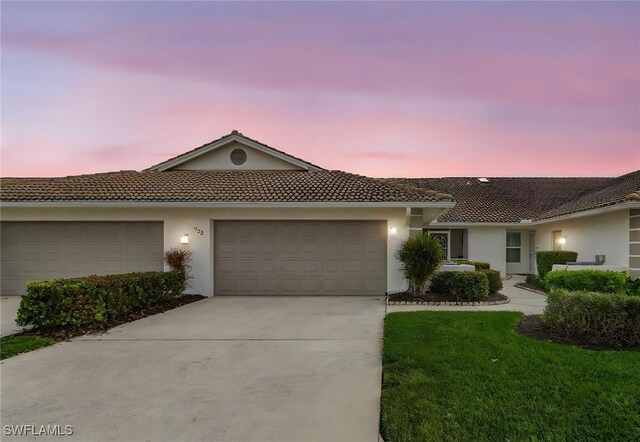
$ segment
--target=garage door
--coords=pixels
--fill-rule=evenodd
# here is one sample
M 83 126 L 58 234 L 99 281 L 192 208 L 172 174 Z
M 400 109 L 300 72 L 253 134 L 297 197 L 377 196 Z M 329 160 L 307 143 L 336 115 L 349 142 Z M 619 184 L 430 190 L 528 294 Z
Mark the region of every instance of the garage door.
M 387 234 L 386 221 L 214 221 L 214 281 L 215 295 L 383 295 L 386 290 L 386 240 Z
M 24 294 L 26 281 L 36 281 L 67 277 L 85 276 L 95 274 L 112 274 L 163 269 L 163 222 L 1 222 L 1 295 Z

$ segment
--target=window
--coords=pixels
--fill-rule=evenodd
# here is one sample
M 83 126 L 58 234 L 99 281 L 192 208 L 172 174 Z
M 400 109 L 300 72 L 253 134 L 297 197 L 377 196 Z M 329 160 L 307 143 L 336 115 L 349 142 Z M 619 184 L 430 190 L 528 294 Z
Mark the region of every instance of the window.
M 517 263 L 521 262 L 521 232 L 507 232 L 506 245 L 506 263 Z
M 241 165 L 245 163 L 247 159 L 247 153 L 242 149 L 237 148 L 232 151 L 230 155 L 231 162 L 235 165 Z
M 555 251 L 561 251 L 563 247 L 562 246 L 562 240 L 561 242 L 562 236 L 562 230 L 555 230 L 557 231 L 552 231 L 552 241 L 553 245 L 552 250 Z

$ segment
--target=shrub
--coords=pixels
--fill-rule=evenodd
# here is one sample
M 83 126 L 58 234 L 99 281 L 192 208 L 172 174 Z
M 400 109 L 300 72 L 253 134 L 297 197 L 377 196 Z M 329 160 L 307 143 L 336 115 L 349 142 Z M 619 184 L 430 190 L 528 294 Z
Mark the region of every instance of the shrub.
M 486 270 L 490 269 L 490 263 L 486 262 L 479 261 L 461 260 L 459 260 L 455 261 L 459 264 L 465 264 L 474 265 L 477 271 L 478 270 Z
M 489 282 L 486 274 L 479 272 L 460 272 L 442 271 L 436 272 L 431 281 L 431 291 L 433 292 L 452 295 L 456 299 L 461 301 L 470 302 L 481 301 L 487 298 L 489 294 Z
M 27 284 L 27 294 L 22 298 L 17 317 L 17 324 L 22 326 L 32 324 L 37 327 L 73 327 L 98 322 L 117 317 L 127 312 L 145 309 L 159 305 L 168 305 L 177 302 L 185 288 L 184 276 L 177 272 L 146 272 L 115 275 L 95 276 L 30 283 Z
M 416 237 L 408 239 L 402 242 L 395 256 L 402 264 L 402 270 L 409 283 L 409 289 L 414 295 L 422 292 L 429 279 L 436 270 L 441 261 L 442 251 L 440 245 L 432 238 L 429 235 L 423 234 Z
M 498 293 L 503 287 L 503 283 L 500 272 L 496 270 L 487 269 L 483 269 L 478 271 L 486 275 L 488 282 L 489 294 Z
M 165 251 L 165 261 L 172 271 L 180 273 L 184 276 L 185 281 L 188 281 L 192 277 L 191 273 L 192 251 L 190 250 L 175 248 Z
M 547 305 L 541 318 L 542 322 L 553 331 L 589 341 L 595 344 L 622 345 L 640 345 L 640 297 L 630 296 L 623 294 L 612 294 L 589 292 L 572 292 L 560 289 L 555 289 L 547 296 Z
M 537 275 L 532 274 L 528 274 L 527 276 L 526 274 L 526 283 L 535 287 L 540 290 L 545 290 L 545 286 L 544 279 L 543 279 Z
M 542 279 L 549 272 L 551 271 L 554 264 L 565 264 L 568 262 L 576 262 L 578 254 L 572 251 L 539 251 L 536 253 L 538 274 Z
M 626 281 L 626 291 L 628 295 L 633 296 L 640 296 L 640 278 L 635 278 L 628 277 Z
M 566 289 L 572 291 L 586 291 L 612 293 L 626 293 L 627 273 L 623 272 L 596 270 L 586 269 L 584 270 L 558 270 L 547 273 L 544 279 L 546 287 L 550 290 L 555 288 Z

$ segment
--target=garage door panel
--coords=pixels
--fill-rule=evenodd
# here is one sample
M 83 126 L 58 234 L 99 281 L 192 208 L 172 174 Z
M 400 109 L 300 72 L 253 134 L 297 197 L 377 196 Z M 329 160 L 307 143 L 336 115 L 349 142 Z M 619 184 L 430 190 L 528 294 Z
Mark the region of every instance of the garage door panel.
M 323 281 L 323 291 L 328 294 L 334 294 L 339 295 L 341 290 L 341 286 L 340 281 L 339 279 L 323 278 L 322 283 Z
M 214 221 L 214 281 L 216 294 L 238 295 L 383 295 L 386 289 L 386 221 Z M 230 264 L 240 260 L 253 263 L 243 268 Z
M 163 269 L 163 222 L 2 222 L 2 241 L 1 245 L 2 267 L 2 295 L 17 295 L 25 293 L 25 283 L 29 281 L 41 281 L 59 278 L 85 276 L 92 274 L 109 274 Z
M 236 279 L 230 278 L 220 278 L 216 280 L 216 290 L 218 294 L 232 294 L 237 292 Z
M 261 268 L 262 274 L 275 274 L 279 273 L 280 261 L 271 261 L 261 260 Z
M 238 261 L 238 266 L 237 264 L 238 272 L 242 275 L 257 275 L 261 274 L 261 269 L 260 260 L 256 259 L 243 259 Z
M 281 246 L 281 252 L 282 256 L 289 257 L 295 257 L 299 256 L 300 246 L 296 243 L 284 242 Z
M 323 271 L 325 275 L 329 275 L 342 274 L 343 272 L 343 263 L 341 260 L 325 261 L 327 260 L 323 261 Z
M 278 295 L 280 291 L 280 285 L 278 280 L 270 278 L 266 278 L 261 280 L 261 293 L 269 295 Z
M 238 279 L 236 284 L 238 290 L 249 294 L 253 294 L 257 292 L 258 284 L 258 279 L 254 277 L 243 277 L 245 278 Z

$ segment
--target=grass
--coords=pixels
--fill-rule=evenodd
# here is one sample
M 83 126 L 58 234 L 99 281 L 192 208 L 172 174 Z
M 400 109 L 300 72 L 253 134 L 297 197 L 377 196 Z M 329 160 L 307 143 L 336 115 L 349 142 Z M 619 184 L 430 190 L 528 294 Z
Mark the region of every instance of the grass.
M 385 320 L 383 355 L 383 380 L 381 433 L 386 441 L 493 441 L 640 440 L 640 352 L 592 351 L 528 338 L 515 332 L 514 328 L 522 315 L 510 312 L 414 312 L 389 314 Z
M 22 353 L 42 348 L 53 344 L 57 341 L 52 338 L 48 337 L 32 335 L 13 335 L 0 338 L 0 360 L 2 360 Z

